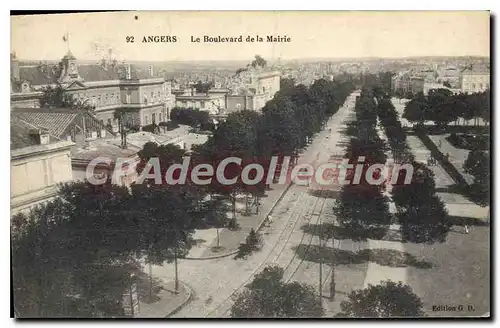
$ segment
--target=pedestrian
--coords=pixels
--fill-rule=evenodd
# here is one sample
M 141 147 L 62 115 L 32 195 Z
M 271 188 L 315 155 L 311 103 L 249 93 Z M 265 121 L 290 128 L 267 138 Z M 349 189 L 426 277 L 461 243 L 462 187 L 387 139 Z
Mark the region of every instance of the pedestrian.
M 269 227 L 270 227 L 270 226 L 272 222 L 272 217 L 269 215 L 268 215 L 265 220 L 265 222 L 264 226 Z
M 469 229 L 467 224 L 464 225 L 464 230 L 467 235 L 469 233 Z
M 440 149 L 442 144 L 441 140 L 439 140 L 438 145 L 438 146 Z

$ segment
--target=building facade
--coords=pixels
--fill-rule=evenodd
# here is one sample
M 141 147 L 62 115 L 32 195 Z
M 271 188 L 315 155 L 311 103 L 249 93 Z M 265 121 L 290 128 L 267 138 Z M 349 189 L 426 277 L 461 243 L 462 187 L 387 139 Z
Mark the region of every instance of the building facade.
M 170 82 L 161 77 L 155 76 L 152 64 L 147 70 L 141 69 L 135 65 L 129 64 L 78 65 L 76 59 L 69 50 L 58 65 L 44 65 L 20 67 L 15 56 L 11 56 L 11 100 L 13 107 L 40 107 L 39 100 L 42 94 L 41 90 L 45 87 L 50 85 L 54 86 L 58 83 L 64 88 L 64 92 L 82 103 L 95 107 L 95 116 L 104 124 L 113 126 L 116 130 L 118 122 L 114 117 L 114 111 L 122 109 L 127 110 L 127 120 L 129 124 L 143 126 L 168 120 L 170 111 L 175 105 L 175 98 L 172 94 Z
M 74 143 L 70 141 L 60 141 L 50 136 L 46 130 L 37 128 L 15 118 L 11 119 L 11 216 L 21 212 L 26 212 L 38 204 L 48 201 L 56 197 L 58 184 L 73 180 L 70 150 Z
M 393 93 L 408 94 L 414 94 L 419 93 L 424 91 L 424 87 L 425 79 L 422 77 L 411 75 L 410 72 L 403 72 L 396 75 L 391 78 L 391 90 Z
M 195 88 L 187 88 L 189 89 L 180 90 L 175 93 L 175 107 L 184 108 L 191 108 L 209 112 L 210 114 L 215 115 L 222 111 L 226 108 L 226 103 L 225 99 L 228 91 L 225 89 L 216 89 L 210 90 L 205 93 L 196 93 Z
M 461 73 L 460 83 L 462 92 L 467 93 L 471 93 L 482 92 L 490 89 L 490 70 L 486 67 L 468 66 L 470 67 L 465 68 Z
M 231 87 L 226 98 L 226 111 L 230 112 L 244 109 L 249 110 L 260 111 L 269 100 L 273 99 L 274 95 L 280 90 L 280 82 L 281 74 L 276 71 L 265 71 L 261 69 L 250 68 L 240 72 L 231 80 Z

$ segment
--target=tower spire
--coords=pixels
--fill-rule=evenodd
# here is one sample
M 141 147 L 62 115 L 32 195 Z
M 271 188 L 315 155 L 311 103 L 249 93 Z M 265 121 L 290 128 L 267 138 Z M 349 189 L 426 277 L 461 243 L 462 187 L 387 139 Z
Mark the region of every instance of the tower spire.
M 68 31 L 67 31 L 65 35 L 63 37 L 63 41 L 67 44 L 68 52 L 69 54 L 70 50 L 70 38 L 69 40 L 70 35 Z

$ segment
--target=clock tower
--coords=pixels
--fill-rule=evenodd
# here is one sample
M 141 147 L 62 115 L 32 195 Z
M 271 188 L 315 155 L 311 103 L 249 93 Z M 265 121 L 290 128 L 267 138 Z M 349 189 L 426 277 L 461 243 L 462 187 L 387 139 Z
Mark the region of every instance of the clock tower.
M 71 83 L 75 81 L 83 82 L 83 79 L 79 76 L 78 69 L 76 62 L 76 59 L 69 49 L 68 52 L 62 59 L 61 64 L 62 64 L 61 71 L 61 75 L 59 79 L 59 82 L 64 83 Z

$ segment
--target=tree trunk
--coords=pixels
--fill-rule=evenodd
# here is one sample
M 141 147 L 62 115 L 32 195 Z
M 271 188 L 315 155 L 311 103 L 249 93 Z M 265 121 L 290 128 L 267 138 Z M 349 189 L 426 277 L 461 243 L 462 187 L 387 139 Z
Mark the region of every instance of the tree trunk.
M 220 247 L 220 239 L 219 228 L 216 228 L 217 238 L 217 247 Z
M 149 299 L 151 303 L 152 301 L 152 292 L 153 286 L 152 269 L 152 265 L 150 261 L 149 266 Z
M 174 288 L 176 293 L 180 292 L 179 291 L 179 287 L 178 272 L 178 267 L 177 254 L 177 250 L 175 247 L 174 254 L 174 258 L 175 276 L 175 286 Z
M 249 215 L 250 209 L 250 204 L 249 193 L 247 193 L 249 192 L 245 193 L 245 214 L 248 215 Z
M 236 220 L 236 196 L 234 193 L 232 196 L 232 210 L 233 220 Z

